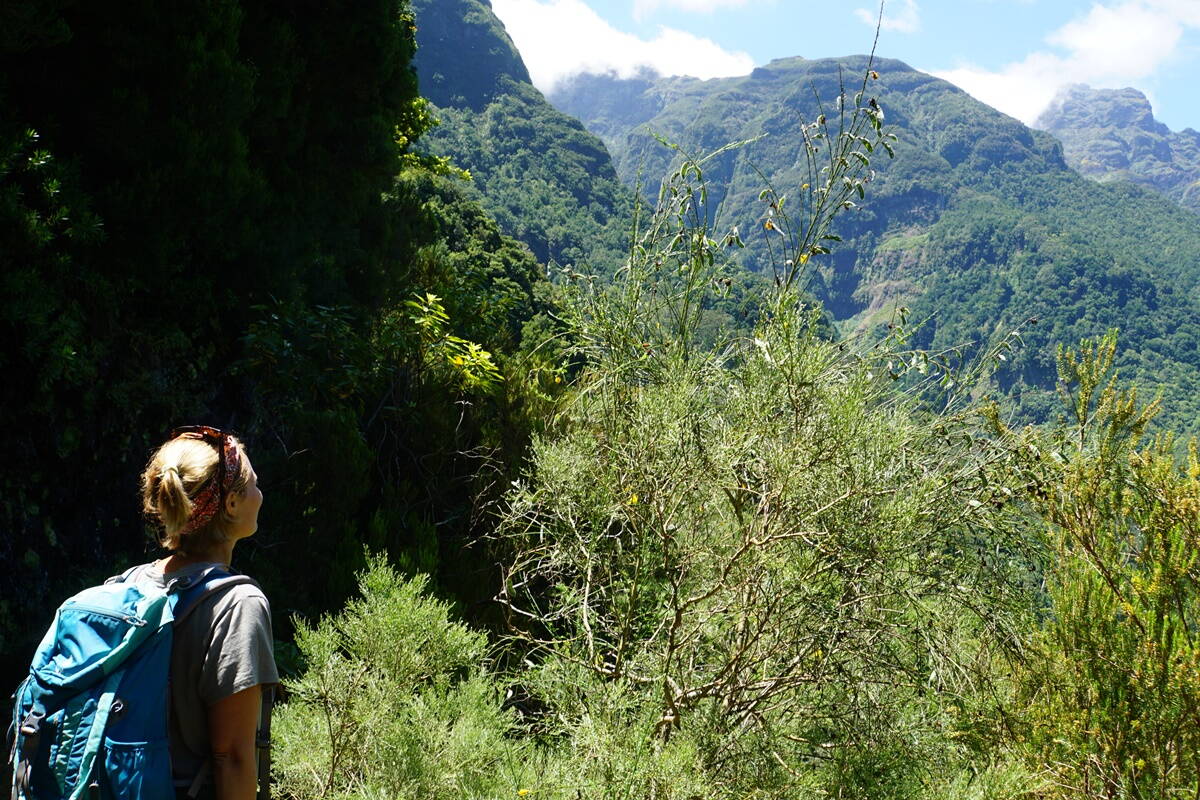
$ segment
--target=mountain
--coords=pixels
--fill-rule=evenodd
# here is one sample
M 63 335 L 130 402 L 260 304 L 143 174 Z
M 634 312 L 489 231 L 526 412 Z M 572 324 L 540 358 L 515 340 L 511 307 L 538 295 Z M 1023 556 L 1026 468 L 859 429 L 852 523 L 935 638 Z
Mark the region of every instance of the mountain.
M 1124 182 L 1097 184 L 1068 167 L 1061 146 L 1050 134 L 1029 128 L 979 102 L 952 85 L 893 60 L 875 60 L 879 77 L 867 87 L 885 110 L 887 124 L 898 137 L 895 159 L 872 157 L 877 174 L 861 207 L 842 216 L 836 230 L 845 240 L 832 255 L 820 258 L 810 284 L 845 332 L 880 329 L 902 305 L 922 324 L 913 341 L 936 350 L 964 346 L 971 352 L 1019 328 L 1023 343 L 996 376 L 997 386 L 1025 419 L 1046 419 L 1054 401 L 1054 345 L 1121 328 L 1124 374 L 1167 394 L 1168 421 L 1177 428 L 1194 429 L 1200 406 L 1200 218 L 1150 191 Z M 857 86 L 869 64 L 862 56 L 839 59 L 781 59 L 741 77 L 702 81 L 691 78 L 581 76 L 565 84 L 549 98 L 607 142 L 620 177 L 631 186 L 639 175 L 663 175 L 677 155 L 650 135 L 651 131 L 694 153 L 710 152 L 729 142 L 763 136 L 762 140 L 718 156 L 705 171 L 718 230 L 731 225 L 754 232 L 741 259 L 747 270 L 770 270 L 759 190 L 767 183 L 795 197 L 806 180 L 798 127 L 831 110 L 842 82 Z
M 473 180 L 467 189 L 495 218 L 503 231 L 528 245 L 540 262 L 584 264 L 606 271 L 614 269 L 626 252 L 624 229 L 632 194 L 620 184 L 605 145 L 576 119 L 556 110 L 531 83 L 524 63 L 487 0 L 414 0 L 418 48 L 415 62 L 421 93 L 429 100 L 440 124 L 423 136 L 422 147 L 432 155 L 449 157 L 454 165 L 469 172 Z
M 1036 127 L 1054 134 L 1062 142 L 1067 163 L 1087 177 L 1103 181 L 1125 180 L 1154 189 L 1193 211 L 1200 212 L 1200 133 L 1190 128 L 1175 133 L 1154 118 L 1152 108 L 1146 96 L 1136 89 L 1093 89 L 1085 85 L 1073 85 L 1064 89 L 1035 123 Z

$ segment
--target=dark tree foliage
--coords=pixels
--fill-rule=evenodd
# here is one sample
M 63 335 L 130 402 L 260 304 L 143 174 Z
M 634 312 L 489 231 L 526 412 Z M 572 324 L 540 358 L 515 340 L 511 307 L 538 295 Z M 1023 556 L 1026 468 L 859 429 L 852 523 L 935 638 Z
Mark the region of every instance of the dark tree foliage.
M 504 442 L 518 452 L 526 430 L 519 400 L 504 387 L 480 400 L 507 409 L 484 424 L 468 390 L 438 363 L 405 313 L 405 300 L 427 292 L 443 295 L 451 331 L 502 355 L 515 350 L 542 280 L 533 258 L 444 180 L 425 173 L 409 150 L 430 122 L 411 67 L 416 33 L 407 0 L 318 3 L 229 0 L 161 4 L 33 0 L 0 9 L 0 333 L 1 406 L 9 431 L 0 470 L 0 568 L 10 577 L 0 595 L 0 673 L 15 674 L 62 596 L 154 550 L 140 516 L 135 481 L 151 450 L 173 425 L 202 421 L 244 433 L 267 493 L 260 536 L 239 548 L 240 566 L 265 578 L 282 631 L 290 611 L 332 608 L 351 587 L 365 540 L 392 547 L 429 570 L 469 527 L 473 499 L 464 452 L 478 459 Z
M 442 574 L 447 587 L 469 600 L 490 585 L 479 579 L 489 566 L 462 549 L 476 531 L 478 507 L 503 485 L 498 476 L 515 474 L 530 430 L 518 365 L 523 329 L 535 311 L 545 312 L 547 285 L 528 249 L 501 235 L 495 223 L 446 179 L 410 168 L 396 178 L 385 207 L 394 214 L 393 281 L 440 298 L 457 334 L 481 344 L 500 359 L 500 368 L 509 378 L 483 393 L 463 393 L 456 372 L 437 358 L 403 306 L 386 309 L 365 324 L 350 308 L 275 302 L 249 330 L 245 359 L 237 366 L 256 380 L 252 406 L 261 445 L 262 475 L 274 476 L 282 499 L 269 501 L 264 526 L 274 532 L 254 562 L 255 573 L 279 584 L 299 609 L 333 608 L 354 588 L 354 572 L 362 566 L 363 546 L 387 551 L 409 567 Z M 297 565 L 274 557 L 269 550 L 302 553 L 305 564 L 321 564 L 326 571 L 318 578 L 296 574 Z

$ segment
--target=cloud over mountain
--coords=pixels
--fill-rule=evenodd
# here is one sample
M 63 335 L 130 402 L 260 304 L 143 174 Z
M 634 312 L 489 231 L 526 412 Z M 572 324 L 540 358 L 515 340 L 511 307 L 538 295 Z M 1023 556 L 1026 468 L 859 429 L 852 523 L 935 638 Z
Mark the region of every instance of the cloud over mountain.
M 755 64 L 747 53 L 726 50 L 712 40 L 670 27 L 660 27 L 655 38 L 645 39 L 616 29 L 580 0 L 494 0 L 493 8 L 519 49 L 535 85 L 544 92 L 550 92 L 564 78 L 583 72 L 609 73 L 628 78 L 646 67 L 662 75 L 684 74 L 705 78 L 748 74 Z M 698 5 L 729 4 L 730 0 L 671 0 Z
M 1200 3 L 1195 0 L 1125 0 L 1117 3 L 1097 3 L 1085 14 L 1070 21 L 1046 37 L 1047 49 L 1033 52 L 994 71 L 970 64 L 934 73 L 965 89 L 977 98 L 1027 123 L 1032 123 L 1064 85 L 1083 82 L 1097 87 L 1120 87 L 1132 84 L 1144 85 L 1179 52 L 1184 35 L 1189 29 L 1200 28 Z

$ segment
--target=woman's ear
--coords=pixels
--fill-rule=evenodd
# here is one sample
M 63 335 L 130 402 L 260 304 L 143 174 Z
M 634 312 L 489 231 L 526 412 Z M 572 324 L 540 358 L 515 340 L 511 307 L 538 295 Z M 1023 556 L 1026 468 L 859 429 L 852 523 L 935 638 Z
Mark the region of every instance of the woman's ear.
M 228 516 L 234 516 L 236 511 L 237 503 L 237 495 L 235 492 L 231 492 L 225 499 L 225 510 Z

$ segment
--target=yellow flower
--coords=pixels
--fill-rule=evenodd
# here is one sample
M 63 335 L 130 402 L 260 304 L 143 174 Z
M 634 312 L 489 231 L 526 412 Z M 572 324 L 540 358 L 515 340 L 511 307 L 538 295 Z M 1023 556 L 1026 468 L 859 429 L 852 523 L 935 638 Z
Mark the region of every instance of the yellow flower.
M 557 375 L 556 375 L 554 379 L 555 384 L 559 384 L 563 381 L 562 380 L 561 376 Z
M 528 795 L 532 792 L 529 789 L 523 788 L 517 791 L 517 796 L 523 797 Z
M 636 493 L 632 493 L 628 499 L 627 504 L 631 506 L 638 504 L 638 496 Z

